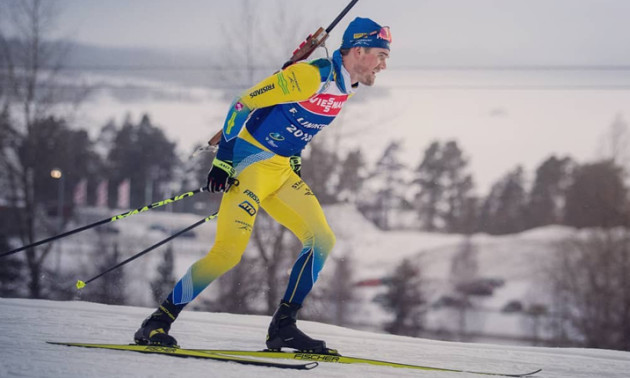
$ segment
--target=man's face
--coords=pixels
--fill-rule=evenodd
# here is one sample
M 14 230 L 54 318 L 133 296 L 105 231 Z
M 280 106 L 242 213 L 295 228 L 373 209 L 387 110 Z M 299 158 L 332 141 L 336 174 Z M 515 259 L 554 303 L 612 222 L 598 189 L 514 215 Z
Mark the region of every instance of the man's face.
M 364 85 L 371 86 L 374 84 L 376 73 L 386 68 L 386 61 L 389 57 L 389 50 L 382 48 L 360 48 L 358 52 L 358 58 L 355 67 L 355 71 L 358 82 Z

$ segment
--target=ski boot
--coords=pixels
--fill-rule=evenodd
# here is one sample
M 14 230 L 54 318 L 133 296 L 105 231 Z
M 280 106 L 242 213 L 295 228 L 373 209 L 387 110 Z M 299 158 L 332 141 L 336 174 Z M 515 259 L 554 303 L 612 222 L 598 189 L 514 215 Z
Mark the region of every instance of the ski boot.
M 326 347 L 325 341 L 313 339 L 297 328 L 296 324 L 298 311 L 302 305 L 282 301 L 279 307 L 274 314 L 268 330 L 266 345 L 269 351 L 279 351 L 284 347 L 291 348 L 306 353 L 329 354 L 338 355 L 337 351 Z
M 144 320 L 140 328 L 136 332 L 134 336 L 135 343 L 139 345 L 155 345 L 169 347 L 178 347 L 176 339 L 168 334 L 171 325 L 175 318 L 162 305 L 157 310 Z

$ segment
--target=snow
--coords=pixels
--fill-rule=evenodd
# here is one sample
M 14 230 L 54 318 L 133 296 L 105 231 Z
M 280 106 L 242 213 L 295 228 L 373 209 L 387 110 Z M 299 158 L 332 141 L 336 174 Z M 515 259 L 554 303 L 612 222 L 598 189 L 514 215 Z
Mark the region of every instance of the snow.
M 360 377 L 364 378 L 394 376 L 403 377 L 481 377 L 474 374 L 411 370 L 365 365 L 320 364 L 316 369 L 302 372 L 219 362 L 126 352 L 66 347 L 47 344 L 46 341 L 65 341 L 107 343 L 128 343 L 139 324 L 152 310 L 147 308 L 116 306 L 75 301 L 61 302 L 42 300 L 0 298 L 0 376 L 5 377 L 218 377 L 273 377 L 278 378 L 302 376 L 318 377 Z M 626 377 L 630 368 L 630 353 L 610 350 L 526 347 L 446 342 L 373 333 L 312 322 L 299 321 L 301 328 L 313 336 L 325 339 L 330 347 L 338 348 L 343 354 L 415 364 L 457 369 L 511 373 L 543 368 L 538 378 L 573 378 Z M 183 346 L 194 348 L 233 348 L 260 349 L 264 347 L 264 339 L 269 318 L 264 316 L 255 316 L 183 311 L 171 332 Z

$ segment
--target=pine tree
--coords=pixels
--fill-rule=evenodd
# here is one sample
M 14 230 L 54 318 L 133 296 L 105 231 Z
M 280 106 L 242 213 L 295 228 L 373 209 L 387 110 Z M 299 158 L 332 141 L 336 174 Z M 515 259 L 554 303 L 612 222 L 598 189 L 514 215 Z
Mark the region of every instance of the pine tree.
M 336 189 L 339 179 L 339 158 L 335 151 L 330 149 L 327 145 L 324 139 L 319 139 L 315 138 L 309 145 L 309 151 L 308 156 L 304 157 L 302 161 L 303 163 L 301 172 L 305 182 L 306 182 L 322 204 L 330 204 L 338 202 Z
M 472 176 L 466 172 L 468 161 L 455 141 L 449 141 L 443 145 L 438 142 L 433 142 L 425 151 L 423 159 L 416 171 L 416 178 L 414 182 L 419 188 L 415 201 L 416 206 L 423 229 L 429 231 L 464 232 L 471 232 L 471 218 L 474 214 L 473 198 L 471 192 L 474 186 Z
M 572 163 L 570 158 L 559 159 L 552 155 L 537 168 L 535 180 L 530 194 L 528 210 L 528 228 L 543 226 L 551 224 L 561 224 L 563 220 L 564 203 L 567 189 L 570 184 Z
M 2 258 L 0 265 L 0 296 L 6 297 L 10 297 L 18 295 L 21 284 L 20 278 L 21 276 L 21 271 L 23 264 L 19 258 L 14 256 L 7 256 Z M 4 234 L 0 234 L 0 251 L 7 251 L 11 249 Z
M 368 212 L 368 218 L 372 220 L 379 228 L 386 230 L 390 228 L 390 218 L 392 210 L 396 209 L 401 207 L 401 203 L 405 202 L 405 193 L 408 186 L 404 176 L 405 165 L 401 160 L 399 155 L 401 150 L 401 143 L 397 141 L 392 141 L 386 148 L 382 156 L 377 162 L 376 166 L 370 178 L 372 183 L 375 187 L 374 194 L 366 204 L 362 204 L 362 208 Z
M 480 215 L 480 230 L 494 235 L 514 233 L 526 230 L 527 199 L 527 193 L 524 187 L 524 173 L 522 167 L 518 166 L 512 171 L 507 174 L 498 182 L 494 184 L 488 196 L 485 200 Z
M 157 269 L 157 275 L 151 283 L 151 289 L 155 302 L 161 302 L 164 298 L 173 288 L 176 282 L 176 278 L 174 275 L 174 257 L 172 244 L 168 244 L 167 248 L 163 255 L 163 259 Z
M 418 335 L 423 328 L 423 318 L 425 311 L 426 298 L 422 290 L 423 286 L 422 276 L 420 267 L 410 259 L 404 259 L 396 268 L 391 278 L 388 282 L 386 293 L 381 298 L 381 303 L 385 309 L 394 315 L 393 320 L 386 325 L 385 330 L 393 334 L 412 336 Z
M 173 169 L 178 163 L 178 158 L 175 151 L 176 143 L 169 141 L 161 129 L 153 125 L 148 115 L 145 114 L 137 125 L 132 124 L 131 120 L 127 119 L 115 137 L 112 149 L 109 151 L 107 159 L 109 171 L 110 186 L 115 187 L 124 180 L 131 179 L 130 196 L 131 207 L 137 207 L 151 202 L 156 198 L 164 198 L 166 193 L 159 193 L 166 183 L 170 182 L 173 178 Z M 110 191 L 109 203 L 115 203 L 116 191 Z
M 472 176 L 465 171 L 468 165 L 468 161 L 464 158 L 462 150 L 458 146 L 456 142 L 451 141 L 446 143 L 443 149 L 442 158 L 445 167 L 444 182 L 444 194 L 446 206 L 443 215 L 446 232 L 466 232 L 470 227 L 466 223 L 470 216 L 470 202 L 471 197 L 470 193 L 474 186 Z
M 414 182 L 419 185 L 420 189 L 415 200 L 418 213 L 421 220 L 422 228 L 427 231 L 434 231 L 441 227 L 439 223 L 439 212 L 438 208 L 443 195 L 444 190 L 442 180 L 444 169 L 441 159 L 441 146 L 439 142 L 433 142 L 425 151 L 423 159 L 416 171 L 416 178 Z
M 628 191 L 624 184 L 621 169 L 610 160 L 596 163 L 582 165 L 575 171 L 573 183 L 567 190 L 565 212 L 565 224 L 575 227 L 602 227 L 606 228 L 627 225 L 628 219 Z
M 363 172 L 365 165 L 364 159 L 360 149 L 356 149 L 356 150 L 349 152 L 345 159 L 341 164 L 341 171 L 339 174 L 339 182 L 337 190 L 339 199 L 351 202 L 352 203 L 356 202 L 366 176 Z
M 90 299 L 100 303 L 111 304 L 125 304 L 127 296 L 125 294 L 125 277 L 124 268 L 122 267 L 101 276 L 99 280 L 92 284 L 92 290 L 90 295 Z M 101 261 L 97 268 L 100 271 L 104 271 L 120 262 L 120 254 L 118 244 L 114 243 L 111 248 L 107 248 L 105 240 L 101 240 L 101 244 L 104 248 L 99 248 L 98 252 Z

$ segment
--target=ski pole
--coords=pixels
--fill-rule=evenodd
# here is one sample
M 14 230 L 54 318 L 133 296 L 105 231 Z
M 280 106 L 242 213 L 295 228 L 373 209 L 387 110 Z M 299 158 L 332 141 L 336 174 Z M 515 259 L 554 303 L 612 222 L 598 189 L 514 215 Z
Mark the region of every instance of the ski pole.
M 114 270 L 140 257 L 158 247 L 164 244 L 186 232 L 195 228 L 204 223 L 216 218 L 218 216 L 218 212 L 215 213 L 177 232 L 157 243 L 140 252 L 121 262 L 111 267 L 97 275 L 85 281 L 79 280 L 77 281 L 76 286 L 77 289 L 82 289 L 89 283 Z
M 34 247 L 59 239 L 66 237 L 73 234 L 81 232 L 106 223 L 114 222 L 121 219 L 124 219 L 130 216 L 169 204 L 194 195 L 200 192 L 207 191 L 206 187 L 198 189 L 181 194 L 164 200 L 129 211 L 128 212 L 113 216 L 79 228 L 65 232 L 61 234 L 29 244 L 7 252 L 0 254 L 0 258 L 19 252 L 26 249 Z

